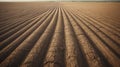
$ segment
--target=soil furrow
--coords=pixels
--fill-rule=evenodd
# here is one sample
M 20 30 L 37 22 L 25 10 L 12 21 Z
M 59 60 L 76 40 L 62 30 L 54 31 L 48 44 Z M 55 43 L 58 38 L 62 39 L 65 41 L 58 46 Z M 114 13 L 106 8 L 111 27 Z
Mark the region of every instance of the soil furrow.
M 23 34 L 23 33 L 26 32 L 28 29 L 32 29 L 35 30 L 39 26 L 42 24 L 42 21 L 44 21 L 46 19 L 47 15 L 46 16 L 44 16 L 45 14 L 40 15 L 40 16 L 36 17 L 36 19 L 32 21 L 31 21 L 32 22 L 22 29 L 9 37 L 3 41 L 1 42 L 1 44 L 0 44 L 1 47 L 0 47 L 0 50 L 3 49 L 7 44 L 10 44 L 12 41 L 14 41 L 16 38 Z M 32 27 L 30 28 L 30 27 Z M 49 13 L 49 12 L 48 12 Z M 44 16 L 44 17 L 43 16 Z M 43 18 L 43 19 L 42 18 Z M 41 19 L 41 20 L 40 19 Z M 40 20 L 40 21 L 39 20 Z M 35 25 L 35 26 L 34 26 Z M 30 34 L 30 33 L 29 33 Z
M 80 45 L 79 45 L 84 53 L 84 57 L 85 56 L 90 67 L 103 67 L 104 66 L 101 61 L 100 57 L 99 57 L 94 49 L 89 41 L 86 37 L 82 30 L 81 29 L 77 24 L 74 19 L 70 16 L 69 16 L 71 23 L 73 27 L 78 40 Z M 70 12 L 65 12 L 68 13 Z
M 86 66 L 84 62 L 83 63 L 84 59 L 83 61 L 83 56 L 78 46 L 78 43 L 76 37 L 75 39 L 75 34 L 69 20 L 67 19 L 69 19 L 66 15 L 64 11 L 62 9 L 63 16 L 64 24 L 65 28 L 64 26 L 65 36 L 65 40 L 66 52 L 65 57 L 66 55 L 66 67 L 82 67 Z
M 57 18 L 57 16 L 58 12 L 57 14 L 58 9 L 59 8 L 57 8 L 55 13 L 53 17 L 52 17 L 50 22 L 48 23 L 50 23 L 44 32 L 35 44 L 35 45 L 31 50 L 27 56 L 27 57 L 22 64 L 21 67 L 27 67 L 25 66 L 34 67 L 32 66 L 38 67 L 43 66 L 43 61 L 46 54 L 48 47 L 49 49 L 49 44 L 53 35 L 56 24 Z M 45 51 L 41 51 L 44 49 L 47 49 Z
M 112 66 L 117 67 L 119 67 L 120 66 L 119 63 L 119 58 L 115 57 L 117 56 L 111 52 L 108 47 L 106 47 L 104 43 L 96 36 L 94 32 L 90 30 L 87 26 L 84 25 L 84 20 L 80 19 L 80 17 L 77 17 L 77 19 L 75 19 L 81 27 L 82 27 L 89 37 L 90 37 L 97 47 L 102 53 Z M 74 19 L 75 17 L 77 15 L 74 15 Z
M 59 6 L 59 12 L 58 17 L 59 15 L 57 22 L 57 24 L 54 35 L 50 44 L 46 57 L 44 61 L 44 67 L 65 67 L 64 58 L 64 52 L 65 48 L 64 43 L 64 38 L 63 40 L 64 36 L 64 27 L 61 26 L 64 26 L 62 18 L 61 9 Z
M 46 28 L 48 26 L 49 22 L 51 19 L 55 11 L 53 11 L 43 23 L 44 24 L 42 24 L 28 37 L 12 52 L 0 65 L 1 66 L 5 67 L 6 66 L 16 66 L 16 67 L 20 65 L 25 58 L 26 56 L 35 44 Z M 17 59 L 14 59 L 15 58 Z M 17 61 L 19 62 L 16 62 Z

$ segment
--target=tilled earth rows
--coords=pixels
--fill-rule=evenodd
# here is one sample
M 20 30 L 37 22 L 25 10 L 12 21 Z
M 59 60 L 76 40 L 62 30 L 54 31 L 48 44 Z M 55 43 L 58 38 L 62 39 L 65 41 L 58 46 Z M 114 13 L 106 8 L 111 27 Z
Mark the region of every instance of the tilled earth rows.
M 120 3 L 111 3 L 113 2 L 106 3 L 102 2 L 98 3 L 94 2 L 39 2 L 34 3 L 30 2 L 32 3 L 0 3 L 0 67 L 120 67 L 120 12 L 119 14 L 120 8 Z

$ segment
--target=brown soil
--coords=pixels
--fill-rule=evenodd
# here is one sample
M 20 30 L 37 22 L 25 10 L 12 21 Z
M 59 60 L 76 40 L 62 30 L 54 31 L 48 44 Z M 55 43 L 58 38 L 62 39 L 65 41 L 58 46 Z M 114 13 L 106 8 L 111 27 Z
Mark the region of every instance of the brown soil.
M 120 67 L 120 3 L 114 2 L 37 2 L 32 2 L 30 3 L 0 3 L 0 67 Z

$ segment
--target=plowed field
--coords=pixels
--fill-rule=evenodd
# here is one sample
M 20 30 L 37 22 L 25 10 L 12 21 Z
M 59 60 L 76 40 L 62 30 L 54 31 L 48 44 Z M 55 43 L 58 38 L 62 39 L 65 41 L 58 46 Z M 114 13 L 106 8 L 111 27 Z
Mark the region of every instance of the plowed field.
M 0 3 L 0 67 L 120 67 L 120 3 L 114 2 L 36 2 L 24 3 L 20 2 L 22 3 Z

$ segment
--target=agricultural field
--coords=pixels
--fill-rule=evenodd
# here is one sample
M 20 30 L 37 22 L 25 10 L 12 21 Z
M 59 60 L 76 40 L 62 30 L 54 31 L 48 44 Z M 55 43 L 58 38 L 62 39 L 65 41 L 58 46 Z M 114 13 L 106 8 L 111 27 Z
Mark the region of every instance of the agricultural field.
M 120 67 L 120 3 L 118 2 L 25 2 L 16 2 L 12 3 L 6 2 L 1 2 L 0 5 L 0 67 Z

